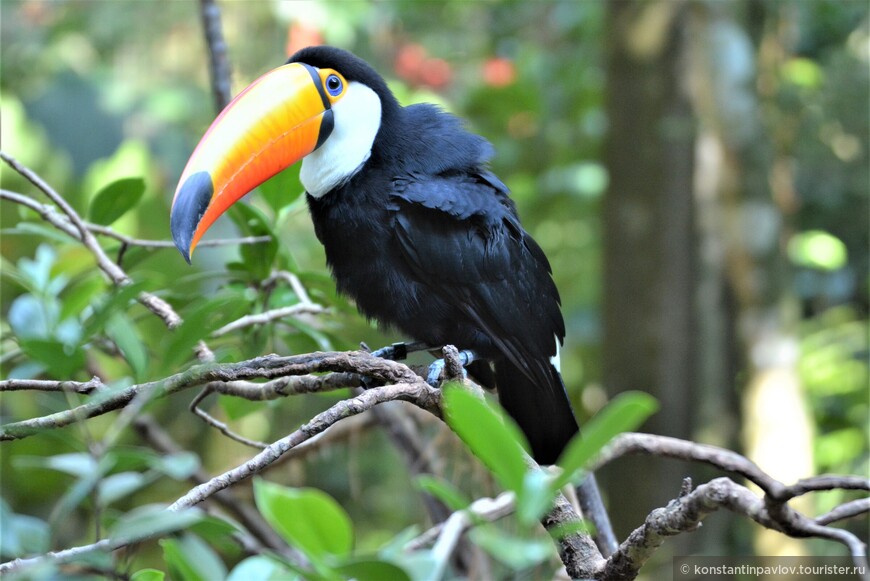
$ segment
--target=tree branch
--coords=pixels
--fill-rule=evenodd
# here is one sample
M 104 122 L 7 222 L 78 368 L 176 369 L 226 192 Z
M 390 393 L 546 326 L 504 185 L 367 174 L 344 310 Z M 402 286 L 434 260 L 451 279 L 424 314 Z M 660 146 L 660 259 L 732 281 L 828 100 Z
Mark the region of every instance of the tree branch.
M 588 535 L 578 532 L 564 535 L 565 526 L 579 523 L 579 517 L 571 505 L 562 495 L 558 495 L 551 511 L 542 520 L 542 525 L 555 536 L 561 559 L 571 577 L 613 581 L 632 579 L 667 537 L 695 530 L 706 516 L 722 507 L 748 517 L 761 525 L 793 536 L 830 538 L 846 545 L 857 564 L 863 563 L 864 545 L 846 530 L 827 527 L 828 523 L 868 511 L 868 502 L 848 503 L 815 520 L 809 519 L 766 494 L 761 498 L 727 478 L 718 478 L 693 490 L 687 484 L 679 497 L 666 507 L 653 511 L 608 560 L 604 559 Z M 246 391 L 254 385 L 243 380 L 259 377 L 283 376 L 265 384 L 282 381 L 284 375 L 331 371 L 346 378 L 367 376 L 386 383 L 338 403 L 234 469 L 202 482 L 170 506 L 173 511 L 193 506 L 216 495 L 230 486 L 266 469 L 291 452 L 343 420 L 357 415 L 382 403 L 399 399 L 408 401 L 437 415 L 440 410 L 440 393 L 402 364 L 373 357 L 365 352 L 319 353 L 287 357 L 267 356 L 235 364 L 202 364 L 160 381 L 131 387 L 110 397 L 121 403 L 135 397 L 152 397 L 197 384 L 226 385 L 239 381 Z M 836 489 L 866 489 L 869 483 L 856 477 L 826 476 L 803 480 L 790 487 L 776 482 L 749 460 L 727 450 L 647 434 L 624 434 L 616 439 L 597 459 L 596 467 L 628 453 L 642 453 L 707 463 L 761 482 L 784 497 L 790 498 L 813 491 Z M 451 516 L 446 525 L 416 541 L 418 547 L 434 541 L 440 555 L 447 559 L 455 548 L 458 535 L 472 524 L 466 517 L 487 506 L 485 502 L 471 507 L 464 517 Z M 96 544 L 51 554 L 46 557 L 53 560 L 73 558 L 87 551 L 120 548 L 125 542 L 103 541 Z M 11 571 L 35 561 L 31 559 L 16 561 L 0 566 L 0 571 Z M 79 410 L 78 417 L 86 417 L 85 405 L 70 411 Z M 309 375 L 299 375 L 296 379 L 317 377 Z M 506 498 L 496 504 L 503 509 Z
M 726 478 L 718 478 L 673 502 L 667 508 L 652 512 L 643 526 L 635 530 L 610 559 L 604 575 L 604 579 L 632 579 L 642 565 L 662 542 L 664 537 L 693 530 L 706 515 L 719 508 L 725 508 L 754 520 L 761 525 L 794 537 L 821 537 L 839 542 L 847 547 L 856 565 L 867 567 L 866 546 L 854 535 L 846 530 L 824 526 L 838 520 L 866 512 L 869 503 L 847 503 L 814 521 L 786 505 L 789 500 L 809 492 L 835 489 L 846 490 L 870 490 L 870 480 L 858 477 L 828 475 L 801 480 L 790 486 L 775 480 L 750 460 L 734 452 L 720 448 L 667 437 L 647 434 L 627 433 L 614 438 L 590 468 L 594 470 L 626 454 L 643 454 L 703 463 L 743 477 L 757 485 L 765 494 L 761 499 L 748 489 Z
M 419 407 L 436 412 L 440 409 L 441 392 L 419 378 L 413 382 L 393 384 L 372 388 L 353 398 L 339 402 L 313 418 L 297 430 L 272 444 L 245 463 L 212 479 L 208 482 L 195 488 L 172 504 L 168 509 L 174 511 L 194 506 L 216 493 L 263 470 L 292 449 L 328 428 L 342 419 L 359 414 L 383 402 L 399 399 L 415 402 Z
M 204 35 L 208 49 L 210 70 L 211 85 L 217 114 L 229 104 L 231 98 L 230 67 L 227 52 L 227 46 L 222 31 L 219 8 L 214 0 L 200 0 L 200 12 Z
M 155 381 L 130 386 L 98 400 L 89 402 L 76 407 L 49 415 L 0 426 L 0 441 L 26 438 L 45 429 L 52 429 L 67 426 L 77 421 L 105 414 L 122 408 L 140 394 L 147 393 L 149 398 L 161 397 L 187 388 L 212 382 L 227 382 L 257 378 L 272 379 L 278 377 L 324 372 L 357 372 L 383 383 L 416 383 L 422 380 L 411 369 L 402 364 L 374 357 L 362 351 L 348 352 L 321 352 L 285 357 L 268 355 L 237 363 L 224 364 L 206 363 L 194 366 L 183 372 Z M 301 383 L 310 386 L 310 381 Z
M 87 382 L 45 380 L 27 379 L 10 379 L 0 381 L 0 392 L 9 391 L 22 391 L 27 390 L 53 392 L 72 392 L 87 395 L 107 389 L 107 388 L 100 378 L 95 376 Z
M 441 524 L 433 528 L 414 540 L 405 547 L 406 552 L 411 547 L 416 546 L 420 548 L 433 541 L 429 540 L 434 536 L 434 545 L 431 551 L 432 556 L 436 564 L 436 570 L 429 575 L 431 579 L 441 579 L 452 555 L 456 549 L 462 535 L 470 528 L 483 520 L 490 522 L 497 520 L 513 512 L 515 503 L 515 495 L 511 492 L 504 492 L 494 499 L 488 498 L 482 498 L 475 501 L 466 509 L 454 512 Z
M 743 477 L 757 485 L 772 501 L 781 503 L 811 491 L 838 489 L 857 490 L 870 490 L 870 480 L 853 476 L 821 476 L 800 480 L 795 485 L 788 486 L 772 478 L 749 459 L 735 452 L 721 448 L 658 435 L 635 433 L 625 433 L 614 439 L 601 453 L 590 469 L 595 470 L 616 459 L 629 454 L 644 454 L 703 463 Z

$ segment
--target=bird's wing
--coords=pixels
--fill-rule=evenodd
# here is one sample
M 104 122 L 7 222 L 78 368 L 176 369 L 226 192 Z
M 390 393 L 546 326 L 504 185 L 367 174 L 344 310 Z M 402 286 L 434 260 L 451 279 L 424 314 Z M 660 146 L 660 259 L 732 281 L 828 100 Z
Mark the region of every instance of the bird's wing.
M 394 212 L 394 231 L 402 255 L 420 283 L 427 284 L 453 307 L 463 312 L 489 336 L 506 358 L 536 383 L 549 384 L 548 358 L 556 354 L 556 341 L 561 342 L 565 333 L 557 289 L 552 280 L 548 261 L 539 246 L 522 228 L 504 185 L 491 172 L 481 172 L 432 176 L 409 175 L 395 180 L 391 208 Z

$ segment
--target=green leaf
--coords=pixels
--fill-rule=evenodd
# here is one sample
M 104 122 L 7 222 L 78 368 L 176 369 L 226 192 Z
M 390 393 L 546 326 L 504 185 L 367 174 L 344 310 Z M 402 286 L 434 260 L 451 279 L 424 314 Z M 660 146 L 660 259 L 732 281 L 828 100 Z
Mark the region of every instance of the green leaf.
M 518 571 L 535 566 L 546 560 L 552 555 L 554 550 L 552 542 L 548 540 L 518 537 L 502 531 L 494 526 L 489 525 L 475 528 L 469 532 L 470 539 L 499 561 Z
M 556 490 L 550 486 L 548 474 L 542 470 L 530 470 L 525 473 L 523 485 L 517 496 L 516 507 L 517 518 L 523 525 L 532 526 L 538 522 L 541 516 L 551 507 Z
M 102 278 L 94 272 L 92 274 L 81 279 L 67 287 L 61 297 L 61 308 L 59 319 L 62 321 L 74 316 L 78 317 L 84 309 L 95 302 L 97 295 L 105 290 L 106 284 Z
M 845 243 L 835 236 L 824 231 L 818 230 L 812 230 L 795 234 L 788 243 L 788 255 L 793 263 L 802 267 L 828 271 L 838 270 L 847 264 L 848 251 Z
M 173 479 L 180 480 L 187 478 L 191 475 L 199 468 L 200 464 L 199 458 L 194 452 L 179 452 L 176 453 L 154 458 L 152 463 L 152 467 L 157 470 Z
M 97 485 L 97 489 L 99 493 L 98 498 L 102 506 L 107 506 L 119 500 L 128 496 L 133 492 L 148 484 L 152 479 L 141 473 L 128 471 L 113 474 L 99 481 Z
M 9 559 L 27 554 L 43 553 L 49 549 L 51 536 L 49 523 L 31 516 L 15 514 L 4 501 L 0 498 L 0 556 Z
M 299 173 L 301 165 L 294 165 L 280 172 L 259 186 L 258 189 L 262 197 L 267 203 L 276 215 L 285 207 L 292 203 L 303 193 L 304 189 L 299 178 Z
M 471 450 L 493 473 L 504 487 L 518 493 L 522 488 L 526 467 L 522 449 L 527 447 L 524 436 L 514 422 L 503 415 L 497 413 L 483 401 L 464 389 L 450 386 L 445 387 L 444 398 L 446 421 Z
M 58 454 L 50 456 L 22 456 L 14 457 L 12 461 L 14 466 L 17 468 L 39 467 L 62 472 L 79 477 L 84 477 L 98 470 L 98 465 L 93 456 L 86 453 L 68 453 L 66 454 Z
M 452 511 L 462 510 L 471 504 L 471 500 L 451 483 L 439 477 L 428 475 L 420 475 L 415 482 L 416 486 L 442 502 Z
M 163 539 L 160 541 L 169 570 L 172 579 L 181 579 L 185 581 L 210 581 L 225 578 L 227 574 L 225 566 L 218 556 L 209 546 L 196 536 L 184 533 L 180 538 Z
M 561 455 L 557 463 L 564 471 L 553 482 L 551 486 L 556 490 L 567 484 L 578 470 L 583 469 L 586 465 L 612 438 L 621 433 L 637 429 L 644 421 L 658 409 L 658 402 L 650 395 L 643 392 L 625 392 L 619 395 L 600 411 L 583 427 L 582 432 L 573 438 Z
M 396 581 L 411 581 L 411 578 L 407 572 L 400 567 L 390 562 L 378 560 L 360 560 L 334 568 L 335 571 L 347 579 L 353 579 L 357 581 L 381 581 L 385 580 Z
M 131 581 L 164 581 L 165 577 L 165 573 L 159 570 L 158 569 L 142 569 L 134 573 L 131 577 Z
M 51 278 L 51 270 L 56 261 L 56 251 L 49 245 L 43 243 L 37 248 L 33 259 L 24 257 L 19 260 L 17 265 L 20 273 L 29 284 L 29 288 L 33 290 L 35 294 L 39 294 L 44 293 L 48 289 Z
M 164 343 L 163 355 L 161 362 L 165 368 L 175 368 L 182 362 L 191 358 L 193 348 L 199 340 L 207 338 L 213 331 L 239 317 L 250 308 L 250 303 L 242 293 L 227 293 L 207 300 L 189 312 L 185 312 L 183 316 L 184 322 L 174 330 L 170 340 Z
M 266 556 L 253 556 L 239 562 L 230 572 L 226 581 L 245 581 L 258 580 L 267 581 L 280 579 L 284 581 L 298 579 L 298 578 L 290 573 L 290 571 L 279 562 Z
M 136 328 L 125 314 L 121 312 L 115 312 L 106 323 L 106 332 L 119 349 L 132 370 L 137 381 L 141 381 L 145 376 L 148 365 L 148 358 L 147 351 Z
M 97 486 L 102 477 L 110 467 L 107 462 L 101 461 L 93 472 L 83 475 L 70 486 L 65 487 L 63 493 L 53 507 L 50 520 L 52 527 L 56 528 L 58 524 L 66 521 L 69 516 L 75 509 L 81 505 Z
M 162 505 L 144 505 L 130 511 L 119 518 L 112 528 L 111 537 L 115 539 L 140 539 L 166 535 L 192 526 L 203 518 L 203 513 L 196 509 L 186 509 L 178 511 L 169 511 Z
M 41 223 L 27 222 L 20 222 L 13 228 L 2 229 L 2 235 L 22 235 L 37 236 L 42 240 L 56 241 L 60 244 L 68 244 L 78 240 L 56 228 L 47 226 Z
M 93 335 L 102 331 L 105 325 L 112 315 L 117 312 L 124 312 L 142 289 L 144 286 L 144 282 L 136 282 L 114 290 L 105 296 L 99 304 L 95 306 L 91 316 L 83 323 L 81 336 L 83 342 L 89 340 Z
M 290 327 L 294 327 L 311 340 L 313 348 L 317 350 L 327 351 L 333 349 L 332 342 L 328 336 L 320 330 L 314 326 L 306 323 L 302 320 L 295 317 L 289 317 L 282 320 Z
M 20 295 L 13 300 L 8 310 L 8 322 L 14 334 L 20 339 L 45 339 L 50 337 L 58 321 L 60 307 L 55 299 L 46 299 L 40 300 L 37 296 L 28 293 Z
M 89 221 L 102 225 L 110 225 L 135 206 L 140 200 L 145 190 L 145 182 L 143 178 L 136 177 L 134 178 L 124 178 L 113 182 L 104 187 L 94 196 L 88 211 Z
M 218 395 L 218 402 L 221 408 L 230 420 L 237 420 L 256 412 L 263 410 L 263 402 L 247 400 L 239 397 L 232 396 Z
M 69 379 L 85 367 L 85 353 L 79 346 L 70 346 L 54 339 L 28 339 L 19 341 L 21 348 L 32 359 L 41 363 L 49 370 L 52 376 L 58 379 Z
M 320 490 L 309 488 L 288 488 L 273 484 L 258 478 L 254 483 L 254 494 L 257 508 L 271 526 L 291 544 L 297 547 L 313 560 L 318 561 L 329 555 L 342 557 L 348 555 L 352 547 L 353 533 L 351 520 L 342 507 L 332 498 Z
M 273 237 L 269 242 L 254 244 L 247 244 L 239 246 L 239 250 L 243 265 L 257 279 L 261 280 L 267 278 L 271 272 L 278 249 L 277 237 L 273 231 L 265 214 L 257 208 L 249 204 L 239 203 L 232 206 L 228 213 L 244 236 L 260 236 L 267 235 Z
M 781 72 L 784 78 L 789 82 L 798 86 L 812 89 L 821 86 L 824 80 L 824 71 L 816 62 L 808 58 L 795 57 L 786 61 L 781 67 Z

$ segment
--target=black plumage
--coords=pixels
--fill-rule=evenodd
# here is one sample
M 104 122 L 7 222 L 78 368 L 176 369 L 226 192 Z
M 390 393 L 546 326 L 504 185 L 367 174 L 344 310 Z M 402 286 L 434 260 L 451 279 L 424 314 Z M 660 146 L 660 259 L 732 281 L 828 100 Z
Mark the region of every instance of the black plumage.
M 348 81 L 366 84 L 381 98 L 381 124 L 368 159 L 354 175 L 325 195 L 307 198 L 313 222 L 340 292 L 353 298 L 362 314 L 432 346 L 452 344 L 461 349 L 472 349 L 492 363 L 500 401 L 528 437 L 537 462 L 552 463 L 578 429 L 559 373 L 550 362 L 566 334 L 558 295 L 545 254 L 522 226 L 506 186 L 486 168 L 493 151 L 488 141 L 465 130 L 458 119 L 428 104 L 400 106 L 380 76 L 363 61 L 349 53 L 328 47 L 312 47 L 296 53 L 289 61 L 338 70 Z M 484 364 L 472 369 L 486 383 L 492 382 Z

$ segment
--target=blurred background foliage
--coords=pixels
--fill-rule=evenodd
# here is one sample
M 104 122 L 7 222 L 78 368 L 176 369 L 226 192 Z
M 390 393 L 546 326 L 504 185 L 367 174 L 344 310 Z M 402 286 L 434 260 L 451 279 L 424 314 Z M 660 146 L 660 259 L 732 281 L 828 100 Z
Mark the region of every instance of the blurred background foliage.
M 323 42 L 351 49 L 384 73 L 401 102 L 432 101 L 459 115 L 496 147 L 493 169 L 511 189 L 525 225 L 550 257 L 569 332 L 562 355 L 565 378 L 579 415 L 586 418 L 602 406 L 615 389 L 602 365 L 603 304 L 612 292 L 604 276 L 605 232 L 615 226 L 602 210 L 618 167 L 604 156 L 608 140 L 643 140 L 645 128 L 617 135 L 607 104 L 616 98 L 607 51 L 625 33 L 642 51 L 659 26 L 673 35 L 698 36 L 698 14 L 715 14 L 708 29 L 712 57 L 700 66 L 712 74 L 746 70 L 754 111 L 739 117 L 750 133 L 763 127 L 770 148 L 740 166 L 762 165 L 763 173 L 739 177 L 769 183 L 775 199 L 783 172 L 789 177 L 788 200 L 776 199 L 774 222 L 788 224 L 776 235 L 775 266 L 763 266 L 761 275 L 782 279 L 780 307 L 793 310 L 802 404 L 809 410 L 814 472 L 867 473 L 868 365 L 868 14 L 864 1 L 631 3 L 641 24 L 629 33 L 616 26 L 605 1 L 375 2 L 327 0 L 320 2 L 221 2 L 234 93 L 304 45 Z M 213 237 L 274 233 L 278 244 L 200 249 L 191 269 L 173 249 L 123 248 L 123 266 L 141 287 L 169 299 L 188 323 L 173 335 L 140 307 L 114 297 L 86 251 L 17 205 L 2 202 L 2 376 L 86 380 L 96 374 L 117 386 L 162 377 L 191 362 L 194 342 L 242 314 L 299 302 L 294 292 L 279 285 L 264 293 L 261 283 L 274 268 L 297 273 L 314 300 L 332 308 L 329 314 L 254 328 L 209 342 L 221 361 L 239 360 L 272 351 L 284 354 L 356 347 L 361 340 L 376 347 L 402 338 L 368 325 L 335 291 L 307 216 L 296 171 L 292 168 L 247 198 L 250 204 L 216 226 Z M 4 0 L 0 5 L 2 149 L 37 171 L 85 217 L 139 238 L 169 240 L 168 206 L 183 164 L 215 114 L 197 2 Z M 386 438 L 371 429 L 310 459 L 288 462 L 273 470 L 269 479 L 321 488 L 338 498 L 357 525 L 358 543 L 372 548 L 425 516 Z M 52 466 L 52 458 L 87 451 L 88 435 L 72 429 L 3 445 L 1 495 L 12 511 L 52 524 L 44 549 L 86 542 L 94 507 L 87 498 L 55 502 L 81 473 Z M 211 411 L 248 437 L 271 442 L 345 393 L 254 404 L 221 397 Z M 192 419 L 185 406 L 192 394 L 152 402 L 150 412 L 213 474 L 240 463 L 251 452 Z M 697 425 L 684 435 L 740 448 L 744 388 L 751 383 L 753 351 L 734 328 L 717 350 L 740 354 L 721 379 L 729 405 L 715 411 L 715 423 L 730 426 L 724 436 L 710 436 L 709 425 Z M 103 506 L 102 517 L 109 520 L 138 504 L 173 499 L 187 484 L 162 478 L 155 476 Z M 4 422 L 65 409 L 72 402 L 44 393 L 3 394 Z M 474 466 L 455 464 L 446 478 L 470 485 L 474 494 L 492 494 L 495 485 Z M 769 207 L 741 205 L 749 233 L 768 227 Z M 680 241 L 687 248 L 729 255 L 727 236 L 707 247 L 699 234 Z M 722 106 L 741 112 L 741 93 L 725 85 L 712 87 Z M 0 172 L 4 189 L 29 193 L 33 189 L 5 165 Z M 746 550 L 746 541 L 732 531 L 709 541 L 734 551 Z M 705 122 L 698 108 L 686 117 L 691 131 L 701 133 Z M 103 474 L 112 475 L 134 461 L 123 453 Z M 732 303 L 723 316 L 734 325 L 746 323 Z M 118 451 L 142 445 L 129 433 L 118 440 Z M 129 197 L 115 213 L 104 214 L 108 199 Z M 95 435 L 113 424 L 102 417 L 88 424 Z M 104 238 L 103 245 L 120 260 L 121 244 Z M 720 286 L 739 289 L 743 282 L 723 275 Z M 656 132 L 674 130 L 660 111 Z M 123 178 L 135 179 L 101 196 L 100 192 Z M 450 450 L 457 441 L 440 437 L 434 445 Z M 643 516 L 617 523 L 624 533 Z M 686 172 L 677 162 L 665 174 Z M 685 54 L 675 66 L 689 69 Z M 667 215 L 655 228 L 668 229 Z M 687 337 L 703 346 L 702 335 Z

